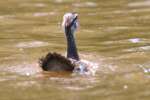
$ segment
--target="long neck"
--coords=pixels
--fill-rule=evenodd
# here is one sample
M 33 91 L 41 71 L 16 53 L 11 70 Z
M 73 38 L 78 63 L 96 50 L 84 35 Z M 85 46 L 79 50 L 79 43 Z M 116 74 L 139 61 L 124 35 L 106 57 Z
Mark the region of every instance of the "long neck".
M 74 36 L 70 28 L 66 28 L 65 31 L 67 42 L 67 58 L 71 58 L 77 60 L 79 60 L 79 56 L 77 50 L 75 41 Z

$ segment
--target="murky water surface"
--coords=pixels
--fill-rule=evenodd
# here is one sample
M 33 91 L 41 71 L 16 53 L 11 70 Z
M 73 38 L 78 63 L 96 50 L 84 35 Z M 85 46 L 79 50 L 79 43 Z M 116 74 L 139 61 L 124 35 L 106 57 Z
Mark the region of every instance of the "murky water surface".
M 0 99 L 3 100 L 73 100 L 150 100 L 150 25 L 150 0 L 1 0 L 0 3 L 0 76 Z M 69 73 L 49 73 L 41 72 L 41 70 L 38 66 L 38 59 L 50 51 L 53 52 L 58 52 L 65 55 L 66 42 L 64 36 L 61 26 L 62 17 L 64 13 L 71 11 L 78 12 L 80 17 L 80 28 L 76 34 L 77 43 L 81 58 L 99 65 L 95 75 L 73 75 Z

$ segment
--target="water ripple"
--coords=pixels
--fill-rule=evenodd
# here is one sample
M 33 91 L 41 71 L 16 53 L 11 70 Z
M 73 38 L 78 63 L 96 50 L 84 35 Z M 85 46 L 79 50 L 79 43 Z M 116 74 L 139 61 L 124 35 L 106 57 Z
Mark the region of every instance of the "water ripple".
M 33 75 L 39 72 L 41 72 L 41 69 L 38 65 L 38 63 L 34 63 L 30 64 L 25 62 L 22 62 L 22 64 L 11 66 L 6 67 L 5 70 L 6 71 L 8 71 L 14 73 L 18 73 L 19 74 L 28 76 Z
M 23 7 L 34 7 L 32 6 L 41 8 L 43 7 L 46 7 L 47 5 L 43 3 L 33 3 L 35 4 L 29 3 L 22 3 L 18 6 Z
M 133 2 L 128 4 L 129 7 L 135 7 L 148 6 L 149 8 L 150 4 L 150 0 L 146 0 L 146 1 L 137 2 Z
M 145 67 L 148 65 L 143 64 L 145 65 L 139 65 L 139 66 L 143 71 L 144 73 L 149 74 L 150 74 L 150 68 Z
M 32 41 L 30 42 L 23 42 L 16 44 L 16 47 L 21 48 L 33 48 L 38 47 L 47 46 L 49 44 L 47 42 L 39 41 Z
M 36 12 L 38 13 L 34 13 L 33 16 L 35 17 L 46 16 L 51 15 L 55 15 L 57 13 L 53 12 Z
M 73 6 L 78 7 L 96 7 L 98 5 L 94 2 L 85 2 L 83 3 L 74 3 Z

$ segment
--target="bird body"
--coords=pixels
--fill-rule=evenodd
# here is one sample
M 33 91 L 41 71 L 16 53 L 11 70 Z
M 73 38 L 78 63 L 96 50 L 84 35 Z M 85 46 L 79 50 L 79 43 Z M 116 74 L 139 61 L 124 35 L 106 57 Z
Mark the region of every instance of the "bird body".
M 54 53 L 49 52 L 46 56 L 40 59 L 39 63 L 41 67 L 44 71 L 73 71 L 75 66 L 70 60 L 63 56 L 59 54 L 54 52 Z
M 87 71 L 86 69 L 88 68 L 84 67 L 82 67 L 87 65 L 86 63 L 82 63 L 80 60 L 77 49 L 75 40 L 74 33 L 76 30 L 78 26 L 78 14 L 76 13 L 66 13 L 63 18 L 62 26 L 64 30 L 67 42 L 67 57 L 61 55 L 57 53 L 49 53 L 44 57 L 40 59 L 40 64 L 41 68 L 45 71 L 74 71 L 74 70 L 77 71 L 82 69 L 82 71 Z M 83 68 L 80 68 L 81 67 Z

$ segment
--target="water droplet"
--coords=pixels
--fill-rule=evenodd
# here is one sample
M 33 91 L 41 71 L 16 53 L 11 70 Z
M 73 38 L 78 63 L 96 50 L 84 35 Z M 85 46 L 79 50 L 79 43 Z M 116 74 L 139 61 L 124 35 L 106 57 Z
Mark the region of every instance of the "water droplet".
M 30 72 L 29 74 L 27 71 L 26 76 L 30 76 Z
M 123 88 L 126 89 L 129 87 L 126 85 L 124 85 Z

